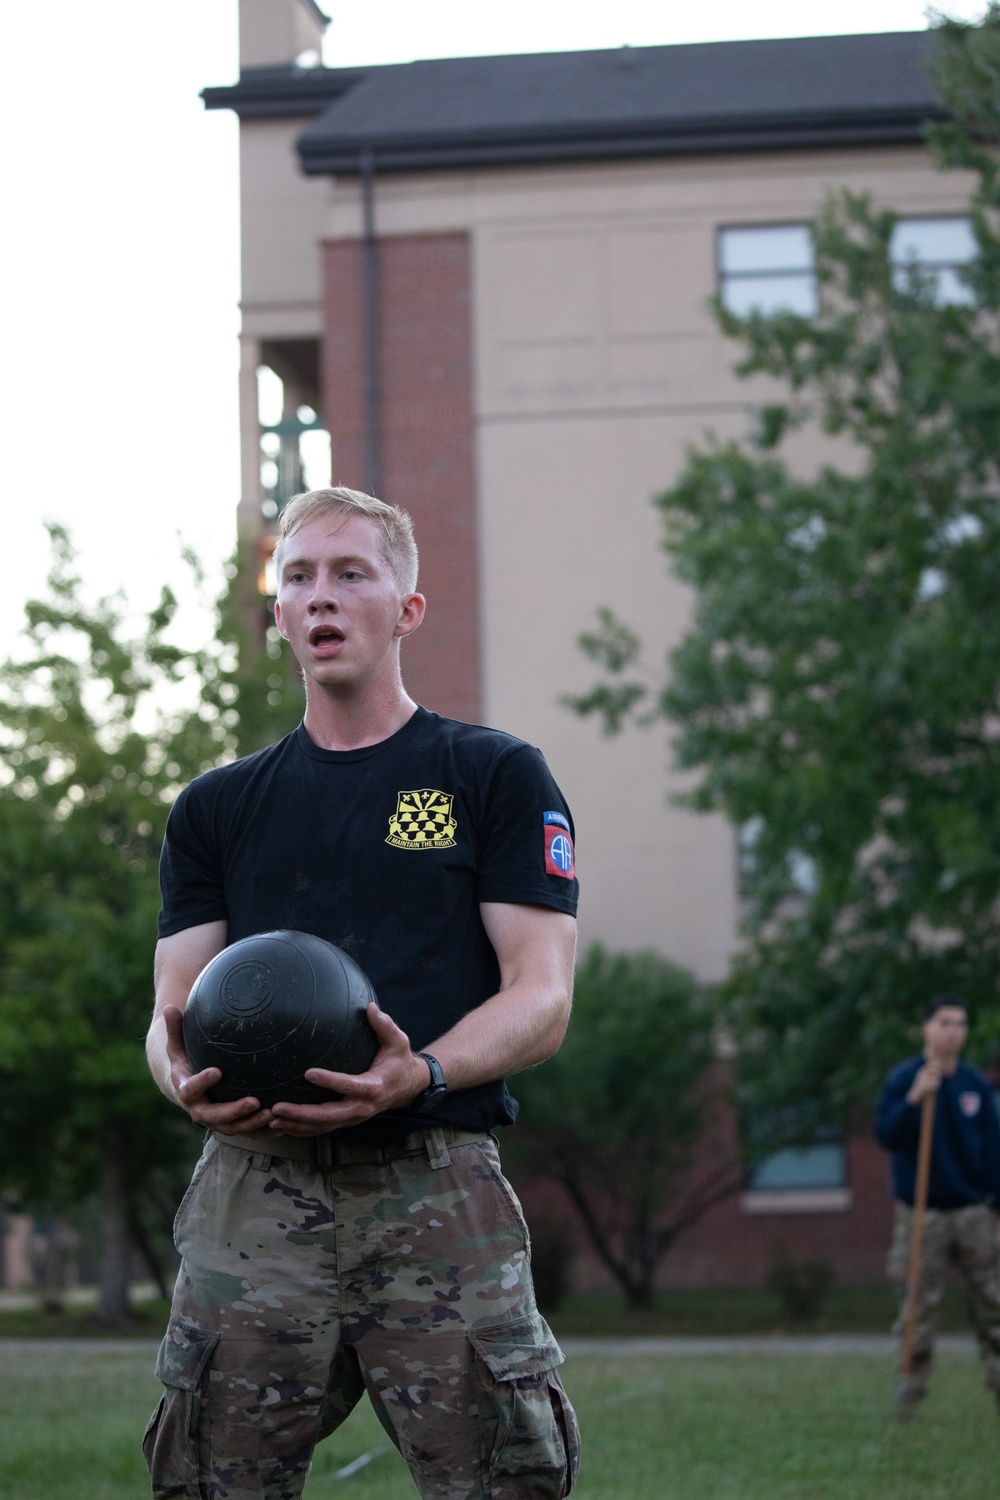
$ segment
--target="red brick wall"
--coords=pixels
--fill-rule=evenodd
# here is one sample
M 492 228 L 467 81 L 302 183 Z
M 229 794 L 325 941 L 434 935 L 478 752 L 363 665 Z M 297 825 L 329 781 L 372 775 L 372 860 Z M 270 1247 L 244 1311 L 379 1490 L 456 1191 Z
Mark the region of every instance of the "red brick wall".
M 403 675 L 410 693 L 429 709 L 476 723 L 480 712 L 478 562 L 473 419 L 469 240 L 465 232 L 392 237 L 379 241 L 382 417 L 382 499 L 402 506 L 413 515 L 421 558 L 420 587 L 429 602 L 421 630 L 403 644 Z M 331 437 L 333 482 L 366 490 L 364 450 L 363 341 L 363 246 L 358 240 L 337 240 L 324 243 L 323 402 Z
M 892 1205 L 889 1189 L 889 1158 L 868 1133 L 851 1136 L 847 1143 L 847 1176 L 852 1205 L 846 1210 L 792 1214 L 747 1214 L 737 1193 L 723 1201 L 676 1241 L 662 1264 L 657 1280 L 662 1289 L 760 1288 L 771 1270 L 778 1261 L 829 1260 L 839 1285 L 873 1285 L 884 1281 L 884 1264 L 891 1233 Z M 514 1182 L 523 1199 L 529 1223 L 534 1212 L 542 1218 L 565 1218 L 577 1226 L 573 1279 L 576 1290 L 613 1290 L 616 1284 L 591 1248 L 566 1194 L 552 1181 L 522 1178 L 514 1171 Z
M 792 1214 L 747 1214 L 737 1195 L 717 1207 L 678 1241 L 664 1265 L 663 1284 L 670 1287 L 760 1286 L 777 1260 L 827 1260 L 833 1265 L 839 1285 L 870 1285 L 882 1281 L 891 1230 L 892 1208 L 887 1155 L 872 1138 L 860 1135 L 847 1140 L 847 1180 L 851 1193 L 851 1206 L 846 1210 Z

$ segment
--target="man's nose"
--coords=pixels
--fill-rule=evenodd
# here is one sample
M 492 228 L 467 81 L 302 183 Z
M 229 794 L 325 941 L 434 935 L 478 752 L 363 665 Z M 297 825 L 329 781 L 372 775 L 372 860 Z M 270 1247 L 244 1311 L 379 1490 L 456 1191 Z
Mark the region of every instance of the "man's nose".
M 339 607 L 335 590 L 332 584 L 318 579 L 312 590 L 308 605 L 311 615 L 326 611 L 335 612 Z

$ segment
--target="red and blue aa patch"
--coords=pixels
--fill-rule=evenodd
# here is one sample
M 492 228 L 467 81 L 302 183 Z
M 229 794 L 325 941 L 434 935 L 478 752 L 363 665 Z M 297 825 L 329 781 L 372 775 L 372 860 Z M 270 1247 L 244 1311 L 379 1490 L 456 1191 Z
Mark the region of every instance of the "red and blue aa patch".
M 559 876 L 568 880 L 575 879 L 575 866 L 573 842 L 567 818 L 562 813 L 550 811 L 543 813 L 545 861 L 545 870 L 547 874 Z

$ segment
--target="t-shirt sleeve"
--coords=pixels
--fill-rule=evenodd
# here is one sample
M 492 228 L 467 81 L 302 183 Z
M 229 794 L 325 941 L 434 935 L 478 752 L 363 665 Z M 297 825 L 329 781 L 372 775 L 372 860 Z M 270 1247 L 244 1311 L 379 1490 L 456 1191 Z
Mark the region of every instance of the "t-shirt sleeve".
M 526 744 L 507 755 L 496 768 L 487 801 L 481 839 L 477 896 L 479 901 L 540 905 L 576 915 L 579 890 L 575 869 L 575 833 L 569 808 L 540 752 Z
M 204 923 L 228 919 L 220 852 L 205 788 L 195 781 L 180 794 L 168 818 L 160 862 L 160 883 L 162 903 L 158 921 L 158 933 L 161 938 Z

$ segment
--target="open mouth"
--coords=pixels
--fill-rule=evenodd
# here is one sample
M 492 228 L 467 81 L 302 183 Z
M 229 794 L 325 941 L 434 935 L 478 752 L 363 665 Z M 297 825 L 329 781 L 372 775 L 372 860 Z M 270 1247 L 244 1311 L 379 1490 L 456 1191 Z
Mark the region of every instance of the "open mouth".
M 320 625 L 312 628 L 309 633 L 309 644 L 313 651 L 321 653 L 332 650 L 339 646 L 344 640 L 343 632 L 333 625 Z

